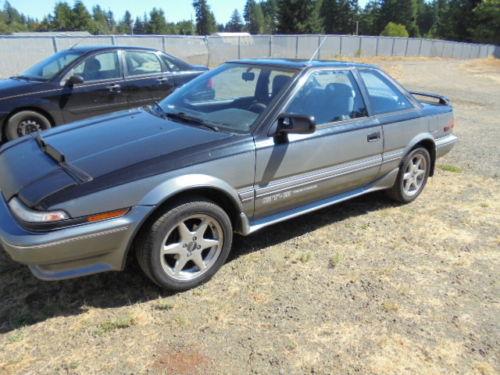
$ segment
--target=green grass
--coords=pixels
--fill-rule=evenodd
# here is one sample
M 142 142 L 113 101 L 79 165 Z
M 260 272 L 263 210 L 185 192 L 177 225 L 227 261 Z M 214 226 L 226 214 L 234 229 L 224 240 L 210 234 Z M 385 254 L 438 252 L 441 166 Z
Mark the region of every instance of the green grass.
M 97 334 L 100 335 L 106 334 L 113 331 L 120 329 L 125 329 L 130 327 L 136 324 L 135 319 L 129 315 L 122 317 L 105 321 L 98 326 Z
M 454 173 L 460 173 L 463 171 L 460 167 L 449 164 L 438 164 L 437 167 L 441 170 Z
M 18 332 L 20 331 L 14 333 L 8 337 L 8 342 L 10 343 L 14 343 L 18 342 L 22 340 L 24 336 L 23 336 L 22 332 Z
M 161 302 L 154 306 L 156 307 L 153 307 L 157 310 L 163 311 L 167 311 L 172 310 L 174 306 L 171 303 L 167 302 Z

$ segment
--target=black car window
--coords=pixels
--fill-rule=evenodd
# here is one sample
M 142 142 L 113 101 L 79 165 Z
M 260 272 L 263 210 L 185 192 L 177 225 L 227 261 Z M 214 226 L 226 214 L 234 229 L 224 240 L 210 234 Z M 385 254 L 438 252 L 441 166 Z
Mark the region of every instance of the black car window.
M 135 51 L 125 51 L 125 58 L 127 66 L 127 76 L 145 75 L 154 74 L 158 74 L 162 73 L 162 69 L 160 60 L 156 54 L 151 52 Z
M 396 86 L 380 73 L 374 70 L 359 70 L 368 92 L 373 112 L 376 114 L 380 114 L 398 111 L 410 108 L 413 106 L 408 99 L 404 96 Z
M 328 123 L 362 117 L 367 115 L 365 104 L 357 84 L 351 72 L 346 70 L 320 70 L 311 73 L 308 79 L 291 101 L 285 112 L 313 116 L 318 125 Z
M 43 80 L 48 80 L 54 78 L 56 75 L 67 67 L 82 55 L 80 51 L 66 50 L 55 54 L 35 65 L 25 71 L 21 75 L 24 77 Z
M 94 55 L 87 57 L 84 61 L 74 68 L 72 74 L 75 75 L 81 75 L 85 82 L 91 81 L 121 78 L 121 74 L 119 60 L 117 52 L 113 51 L 114 52 L 107 52 Z

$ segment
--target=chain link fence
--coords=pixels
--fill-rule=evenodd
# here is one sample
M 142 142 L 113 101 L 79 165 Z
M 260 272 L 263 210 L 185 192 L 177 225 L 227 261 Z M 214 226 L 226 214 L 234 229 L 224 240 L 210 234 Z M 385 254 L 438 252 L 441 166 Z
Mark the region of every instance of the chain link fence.
M 111 36 L 85 36 L 81 37 L 63 36 L 48 37 L 44 36 L 0 36 L 0 76 L 4 77 L 18 73 L 44 58 L 58 51 L 77 45 L 120 45 L 149 47 L 164 51 L 196 64 L 201 64 L 213 67 L 229 60 L 244 58 L 290 58 L 309 59 L 317 49 L 317 59 L 334 59 L 340 57 L 403 56 L 438 57 L 463 59 L 484 58 L 491 56 L 500 57 L 500 46 L 466 43 L 427 39 L 371 36 L 333 35 L 277 35 L 231 36 L 226 37 L 212 36 L 204 37 L 200 36 L 124 35 L 113 35 Z

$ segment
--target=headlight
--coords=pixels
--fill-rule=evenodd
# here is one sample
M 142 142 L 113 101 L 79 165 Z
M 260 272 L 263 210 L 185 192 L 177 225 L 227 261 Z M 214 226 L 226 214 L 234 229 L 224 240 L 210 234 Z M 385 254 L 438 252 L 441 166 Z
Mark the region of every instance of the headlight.
M 69 219 L 68 214 L 63 211 L 54 211 L 44 212 L 32 210 L 23 205 L 17 198 L 12 198 L 9 203 L 9 206 L 11 210 L 17 218 L 25 222 L 30 223 L 53 223 Z

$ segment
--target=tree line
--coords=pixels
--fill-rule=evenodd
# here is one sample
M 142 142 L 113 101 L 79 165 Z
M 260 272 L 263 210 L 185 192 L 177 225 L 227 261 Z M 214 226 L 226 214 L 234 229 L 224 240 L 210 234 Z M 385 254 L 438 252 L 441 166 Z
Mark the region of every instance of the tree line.
M 7 1 L 0 13 L 0 34 L 24 31 L 88 31 L 93 34 L 158 34 L 209 35 L 217 31 L 236 32 L 246 31 L 252 34 L 290 34 L 313 33 L 403 36 L 438 38 L 450 40 L 479 42 L 500 44 L 500 0 L 370 0 L 365 7 L 360 7 L 357 0 L 247 0 L 242 14 L 235 8 L 230 19 L 226 24 L 218 23 L 214 14 L 207 0 L 194 0 L 192 4 L 194 9 L 195 19 L 176 22 L 167 22 L 168 16 L 162 8 L 154 8 L 140 17 L 133 18 L 130 12 L 126 10 L 121 18 L 116 19 L 113 12 L 96 5 L 89 10 L 81 0 L 77 0 L 71 5 L 64 1 L 56 3 L 51 14 L 40 20 L 22 14 Z

